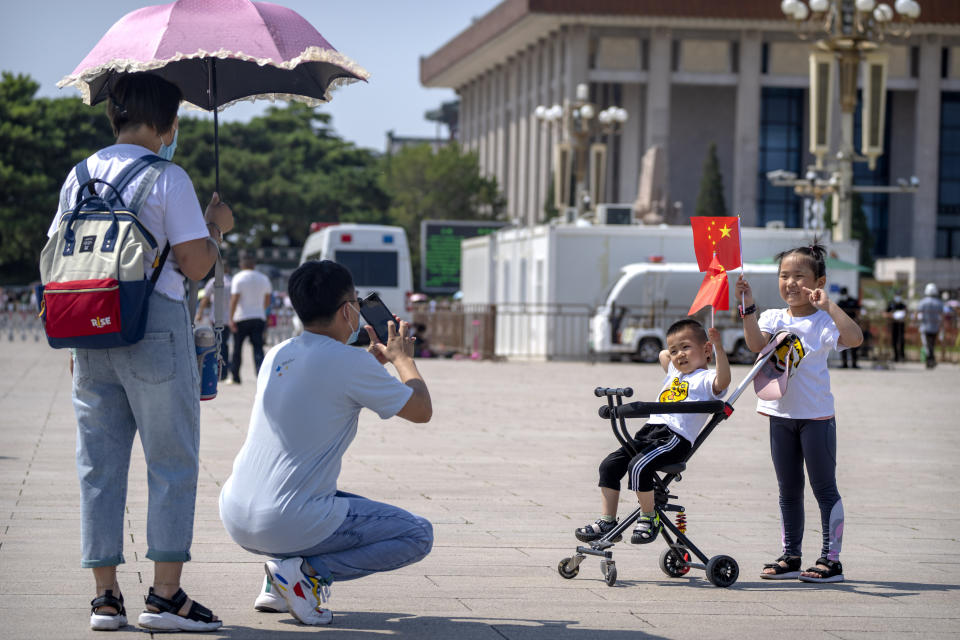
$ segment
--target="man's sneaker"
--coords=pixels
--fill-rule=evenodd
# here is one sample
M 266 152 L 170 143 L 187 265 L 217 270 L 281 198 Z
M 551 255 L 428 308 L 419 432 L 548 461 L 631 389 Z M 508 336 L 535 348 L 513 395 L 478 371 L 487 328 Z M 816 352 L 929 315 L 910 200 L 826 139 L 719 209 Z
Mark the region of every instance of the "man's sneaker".
M 644 544 L 652 542 L 656 539 L 662 528 L 662 525 L 659 518 L 659 514 L 655 513 L 653 516 L 645 515 L 641 515 L 632 534 L 631 539 L 631 544 Z
M 288 607 L 286 602 L 281 595 L 278 595 L 269 578 L 265 576 L 262 590 L 255 600 L 255 609 L 262 612 L 275 613 L 284 613 L 288 611 Z
M 617 525 L 617 521 L 608 522 L 600 518 L 593 522 L 575 530 L 575 537 L 579 540 L 585 542 L 590 542 L 602 538 Z M 618 542 L 622 539 L 622 535 L 618 535 L 611 540 L 613 542 Z
M 264 566 L 268 577 L 286 602 L 290 613 L 299 621 L 308 625 L 320 625 L 331 624 L 333 615 L 330 610 L 321 608 L 321 604 L 329 599 L 330 583 L 320 577 L 306 575 L 301 568 L 304 560 L 301 556 L 267 561 Z

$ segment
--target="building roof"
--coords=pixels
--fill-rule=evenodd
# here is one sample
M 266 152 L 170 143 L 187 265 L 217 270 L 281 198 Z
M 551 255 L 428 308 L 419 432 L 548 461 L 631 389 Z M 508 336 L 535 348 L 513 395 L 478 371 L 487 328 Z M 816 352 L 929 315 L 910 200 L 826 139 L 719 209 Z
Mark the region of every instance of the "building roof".
M 731 27 L 775 29 L 790 32 L 791 26 L 784 17 L 776 0 L 505 0 L 430 55 L 420 58 L 420 76 L 422 85 L 433 87 L 454 87 L 497 64 L 564 25 L 581 24 L 601 24 L 611 26 L 650 26 L 701 27 L 731 21 Z M 960 26 L 960 0 L 919 0 L 922 12 L 915 31 L 924 31 L 923 26 Z

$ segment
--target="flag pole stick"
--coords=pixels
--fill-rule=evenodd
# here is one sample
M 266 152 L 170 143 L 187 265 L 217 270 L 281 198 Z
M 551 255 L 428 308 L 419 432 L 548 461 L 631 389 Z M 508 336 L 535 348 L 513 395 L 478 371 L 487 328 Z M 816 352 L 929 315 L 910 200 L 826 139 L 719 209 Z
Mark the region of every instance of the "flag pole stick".
M 738 213 L 738 228 L 739 248 L 741 267 L 741 276 L 745 275 L 745 264 L 743 260 L 742 253 L 742 229 L 741 218 Z M 742 293 L 741 309 L 745 309 L 745 293 Z

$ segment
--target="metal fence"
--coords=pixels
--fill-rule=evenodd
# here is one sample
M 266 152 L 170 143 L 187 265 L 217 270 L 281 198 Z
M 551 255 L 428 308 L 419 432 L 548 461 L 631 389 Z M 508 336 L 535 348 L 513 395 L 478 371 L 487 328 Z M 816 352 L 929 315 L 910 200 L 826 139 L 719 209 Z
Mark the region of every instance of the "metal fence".
M 0 310 L 0 340 L 5 339 L 11 341 L 20 340 L 24 341 L 29 340 L 38 341 L 44 338 L 44 331 L 36 310 L 33 306 L 16 303 L 8 303 L 7 308 Z
M 432 355 L 479 358 L 584 359 L 589 358 L 588 331 L 591 308 L 587 305 L 502 303 L 497 305 L 464 305 L 455 303 L 448 306 L 415 305 L 411 315 L 412 322 L 423 327 L 421 334 L 425 336 Z

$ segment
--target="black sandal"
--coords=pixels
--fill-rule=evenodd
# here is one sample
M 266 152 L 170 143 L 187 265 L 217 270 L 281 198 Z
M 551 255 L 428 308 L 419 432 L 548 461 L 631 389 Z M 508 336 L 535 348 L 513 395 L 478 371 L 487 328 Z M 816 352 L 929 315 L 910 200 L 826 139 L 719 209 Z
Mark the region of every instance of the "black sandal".
M 662 525 L 659 518 L 659 513 L 653 516 L 641 515 L 632 533 L 631 540 L 631 544 L 647 544 L 652 542 L 656 539 L 662 528 Z
M 843 582 L 844 578 L 842 564 L 838 561 L 832 561 L 824 557 L 820 557 L 817 561 L 815 566 L 809 568 L 803 573 L 814 573 L 818 575 L 810 576 L 800 575 L 799 579 L 805 582 L 824 583 Z M 816 565 L 823 565 L 828 568 L 824 569 Z
M 766 573 L 761 571 L 760 578 L 764 579 L 775 580 L 795 579 L 800 577 L 801 557 L 792 557 L 784 554 L 773 563 L 769 563 L 764 565 L 763 569 L 774 569 L 773 573 Z
M 146 605 L 156 608 L 157 612 L 145 610 L 139 615 L 138 625 L 147 629 L 158 631 L 212 631 L 218 629 L 222 626 L 222 621 L 214 619 L 212 612 L 207 608 L 194 601 L 185 617 L 178 613 L 188 599 L 187 594 L 180 588 L 171 599 L 167 599 L 156 595 L 152 586 L 145 598 Z
M 127 620 L 122 593 L 119 598 L 113 596 L 113 590 L 106 590 L 104 594 L 95 598 L 91 602 L 91 612 L 90 625 L 92 630 L 115 630 L 127 625 Z M 115 609 L 116 613 L 110 614 L 96 612 L 100 607 L 110 607 Z

